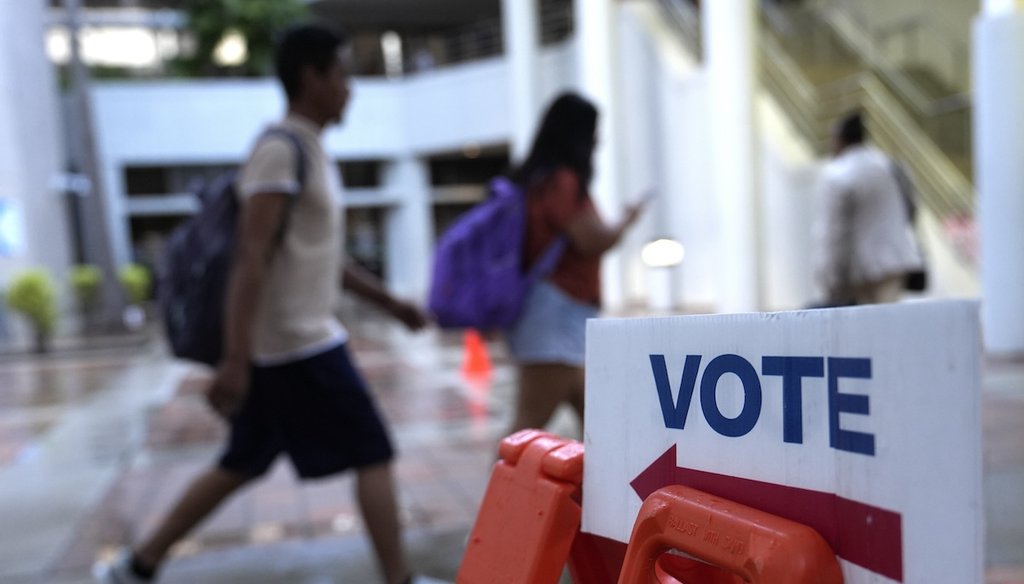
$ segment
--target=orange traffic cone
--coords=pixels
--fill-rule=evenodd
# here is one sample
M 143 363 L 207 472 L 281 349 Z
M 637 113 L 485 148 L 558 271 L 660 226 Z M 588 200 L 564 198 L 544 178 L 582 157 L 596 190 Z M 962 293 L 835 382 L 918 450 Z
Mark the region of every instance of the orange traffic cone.
M 492 368 L 486 345 L 478 331 L 474 329 L 468 329 L 464 336 L 464 356 L 462 370 L 463 375 L 468 378 L 475 379 L 486 379 L 490 377 Z

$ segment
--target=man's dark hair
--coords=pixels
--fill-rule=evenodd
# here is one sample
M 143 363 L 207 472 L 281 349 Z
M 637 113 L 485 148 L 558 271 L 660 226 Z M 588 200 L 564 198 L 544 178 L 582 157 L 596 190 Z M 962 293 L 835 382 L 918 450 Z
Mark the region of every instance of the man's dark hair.
M 277 44 L 275 61 L 277 74 L 289 99 L 297 98 L 301 89 L 301 75 L 306 66 L 312 66 L 319 72 L 325 72 L 335 58 L 339 49 L 347 45 L 347 39 L 342 32 L 320 24 L 303 24 L 286 29 L 281 35 Z
M 838 128 L 838 136 L 842 143 L 846 145 L 853 145 L 863 143 L 866 137 L 867 132 L 865 126 L 862 113 L 858 112 L 854 112 L 849 114 L 840 121 Z
M 581 185 L 581 195 L 585 196 L 593 173 L 592 158 L 595 147 L 595 131 L 597 126 L 598 112 L 594 104 L 576 93 L 562 93 L 550 106 L 543 118 L 529 154 L 524 163 L 512 173 L 513 180 L 521 185 L 526 186 L 554 171 L 561 166 L 568 167 L 576 173 Z

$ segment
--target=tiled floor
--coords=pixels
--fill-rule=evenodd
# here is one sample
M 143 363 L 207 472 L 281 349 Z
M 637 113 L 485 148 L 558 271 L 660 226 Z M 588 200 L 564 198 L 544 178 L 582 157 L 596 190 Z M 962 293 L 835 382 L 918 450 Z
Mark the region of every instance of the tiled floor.
M 91 562 L 148 530 L 197 471 L 216 457 L 224 429 L 202 402 L 202 377 L 186 367 L 170 363 L 156 346 L 94 360 L 82 355 L 0 363 L 0 540 L 0 583 L 85 583 Z M 493 376 L 487 383 L 465 381 L 458 371 L 462 356 L 459 338 L 431 333 L 411 335 L 371 318 L 353 331 L 356 356 L 392 426 L 400 454 L 397 471 L 410 550 L 415 567 L 434 576 L 453 579 L 485 485 L 496 441 L 505 430 L 513 378 L 497 344 L 492 346 Z M 300 485 L 282 461 L 269 476 L 231 501 L 177 549 L 164 575 L 167 583 L 375 582 L 374 570 L 350 492 L 353 480 L 347 476 Z M 1024 584 L 1024 363 L 989 364 L 985 377 L 984 424 L 988 584 Z M 565 414 L 555 422 L 559 431 L 574 432 L 571 418 Z

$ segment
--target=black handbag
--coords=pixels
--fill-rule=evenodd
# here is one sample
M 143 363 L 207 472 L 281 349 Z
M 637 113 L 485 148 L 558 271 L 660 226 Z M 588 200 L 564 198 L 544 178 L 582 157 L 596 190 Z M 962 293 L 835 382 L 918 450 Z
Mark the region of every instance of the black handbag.
M 906 274 L 904 285 L 905 289 L 909 291 L 921 292 L 927 289 L 928 281 L 928 274 L 926 268 L 922 266 L 920 269 L 911 271 Z

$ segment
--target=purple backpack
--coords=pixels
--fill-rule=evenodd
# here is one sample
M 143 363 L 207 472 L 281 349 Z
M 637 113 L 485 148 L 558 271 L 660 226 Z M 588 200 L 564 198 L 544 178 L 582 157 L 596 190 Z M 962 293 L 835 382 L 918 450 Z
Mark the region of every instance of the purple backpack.
M 551 244 L 529 270 L 524 269 L 523 262 L 527 217 L 525 192 L 507 177 L 497 177 L 489 184 L 489 198 L 459 218 L 441 237 L 436 248 L 428 306 L 439 326 L 446 328 L 502 329 L 512 326 L 518 319 L 526 296 L 532 284 L 552 272 L 565 250 L 566 240 L 563 236 Z
M 175 229 L 165 246 L 159 291 L 160 303 L 163 311 L 165 330 L 172 353 L 177 357 L 216 366 L 222 354 L 226 296 L 233 258 L 236 230 L 240 208 L 235 187 L 236 171 L 231 171 L 206 184 L 197 194 L 200 204 L 200 212 Z M 282 127 L 267 129 L 263 136 L 278 135 L 287 138 L 297 150 L 296 176 L 300 186 L 305 184 L 305 153 L 298 137 Z M 283 236 L 284 224 L 279 237 Z

